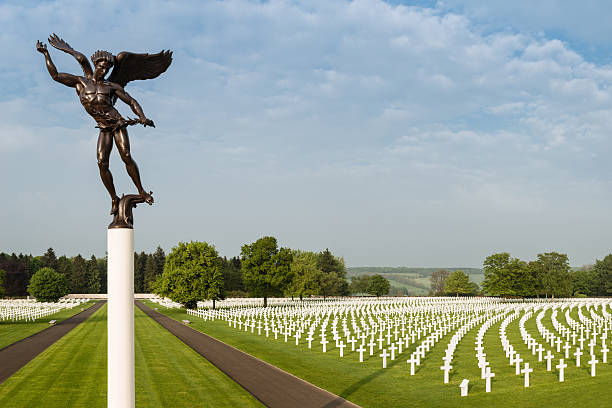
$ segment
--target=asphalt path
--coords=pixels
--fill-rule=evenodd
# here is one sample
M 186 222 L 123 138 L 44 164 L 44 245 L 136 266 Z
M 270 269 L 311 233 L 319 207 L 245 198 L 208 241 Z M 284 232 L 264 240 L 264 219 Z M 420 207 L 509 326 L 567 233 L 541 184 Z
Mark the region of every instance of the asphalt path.
M 274 408 L 353 408 L 358 406 L 334 394 L 320 388 L 261 360 L 162 314 L 137 301 L 137 306 L 157 322 L 235 381 L 266 406 Z
M 12 375 L 66 334 L 88 318 L 106 302 L 102 301 L 91 306 L 87 309 L 63 321 L 30 336 L 24 339 L 18 341 L 0 350 L 0 385 Z

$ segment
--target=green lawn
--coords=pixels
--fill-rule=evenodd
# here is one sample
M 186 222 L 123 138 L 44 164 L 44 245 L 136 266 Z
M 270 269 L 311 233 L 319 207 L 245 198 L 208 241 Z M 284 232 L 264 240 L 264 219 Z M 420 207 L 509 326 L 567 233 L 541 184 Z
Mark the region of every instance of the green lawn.
M 365 407 L 397 407 L 401 406 L 436 407 L 570 407 L 579 406 L 600 407 L 609 406 L 612 399 L 612 364 L 597 366 L 597 377 L 591 378 L 587 367 L 576 368 L 570 360 L 565 383 L 559 383 L 557 371 L 547 372 L 544 363 L 537 363 L 537 356 L 532 356 L 520 338 L 517 319 L 508 326 L 507 333 L 512 343 L 536 370 L 531 375 L 531 388 L 523 388 L 523 376 L 514 376 L 514 367 L 508 364 L 498 335 L 501 321 L 490 327 L 485 336 L 485 353 L 496 376 L 493 380 L 491 393 L 484 393 L 484 380 L 481 380 L 474 349 L 474 342 L 479 326 L 473 329 L 465 335 L 455 352 L 449 385 L 443 385 L 443 373 L 440 369 L 445 348 L 452 335 L 448 335 L 430 351 L 414 377 L 409 375 L 409 365 L 405 362 L 414 346 L 388 365 L 388 369 L 382 369 L 382 359 L 376 354 L 359 363 L 358 353 L 345 350 L 345 357 L 341 359 L 336 347 L 329 347 L 327 353 L 322 353 L 318 340 L 309 351 L 304 340 L 297 347 L 292 340 L 286 344 L 281 336 L 276 340 L 259 335 L 228 327 L 226 321 L 206 322 L 177 309 L 167 309 L 148 303 L 177 320 L 190 319 L 193 327 L 310 382 Z M 460 397 L 458 384 L 465 378 L 470 379 L 470 393 L 468 397 Z M 535 316 L 528 321 L 527 330 L 541 342 L 535 324 Z M 552 329 L 549 310 L 543 323 Z M 560 312 L 557 320 L 564 322 Z
M 106 407 L 106 362 L 107 342 L 106 305 L 87 320 L 50 347 L 0 386 L 0 407 L 43 407 L 47 408 L 60 407 Z M 262 406 L 258 401 L 225 375 L 138 309 L 135 310 L 136 361 L 136 406 L 143 407 L 241 407 Z
M 86 309 L 92 306 L 95 302 L 91 301 L 89 302 L 69 309 L 65 309 L 57 313 L 32 321 L 19 321 L 15 322 L 5 321 L 0 321 L 0 349 L 1 349 L 19 340 L 26 338 L 49 327 L 49 321 L 54 320 L 60 322 L 69 318 L 80 312 L 82 308 Z

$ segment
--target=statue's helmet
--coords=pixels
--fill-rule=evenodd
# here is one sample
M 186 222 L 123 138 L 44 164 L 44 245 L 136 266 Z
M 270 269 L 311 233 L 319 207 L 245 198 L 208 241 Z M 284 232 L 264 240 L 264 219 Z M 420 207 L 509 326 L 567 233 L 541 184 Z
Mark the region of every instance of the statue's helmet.
M 97 50 L 91 57 L 92 62 L 96 65 L 98 61 L 103 60 L 109 61 L 108 62 L 112 65 L 110 66 L 114 65 L 115 59 L 115 57 L 110 53 L 106 51 Z

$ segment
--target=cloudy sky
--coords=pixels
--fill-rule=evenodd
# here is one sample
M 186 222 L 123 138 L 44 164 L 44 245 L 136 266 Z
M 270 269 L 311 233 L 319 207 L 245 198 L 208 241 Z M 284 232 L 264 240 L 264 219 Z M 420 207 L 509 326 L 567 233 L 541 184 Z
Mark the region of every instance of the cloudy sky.
M 97 129 L 71 89 L 52 81 L 34 44 L 55 32 L 89 57 L 95 50 L 150 52 L 173 49 L 175 61 L 167 72 L 155 80 L 131 82 L 126 89 L 137 100 L 158 128 L 130 127 L 131 150 L 140 168 L 144 186 L 154 192 L 156 204 L 135 209 L 136 250 L 169 249 L 179 241 L 202 240 L 215 244 L 223 256 L 239 255 L 240 246 L 265 235 L 275 235 L 282 246 L 317 251 L 329 248 L 350 266 L 481 266 L 486 255 L 503 250 L 528 261 L 546 250 L 567 253 L 573 266 L 591 263 L 611 252 L 612 232 L 612 49 L 611 2 L 449 0 L 445 1 L 318 0 L 224 1 L 1 1 L 0 18 L 3 56 L 0 64 L 0 251 L 42 254 L 50 245 L 60 254 L 104 255 L 110 200 L 100 180 L 96 162 Z M 118 192 L 136 192 L 115 149 L 110 163 Z M 79 65 L 69 56 L 51 48 L 58 70 L 79 74 Z M 130 108 L 118 102 L 119 111 L 129 117 Z

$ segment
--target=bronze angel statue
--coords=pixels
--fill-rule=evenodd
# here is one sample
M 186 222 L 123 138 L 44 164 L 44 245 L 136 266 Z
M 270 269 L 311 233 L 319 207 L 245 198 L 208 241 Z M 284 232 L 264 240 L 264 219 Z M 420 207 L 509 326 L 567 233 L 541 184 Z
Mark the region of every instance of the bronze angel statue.
M 138 168 L 130 153 L 130 146 L 126 126 L 137 124 L 154 127 L 154 122 L 146 117 L 139 103 L 123 89 L 129 81 L 155 78 L 167 70 L 172 61 L 172 51 L 165 51 L 155 54 L 139 54 L 128 52 L 122 52 L 115 56 L 108 51 L 97 51 L 90 57 L 94 65 L 93 69 L 86 57 L 81 53 L 75 50 L 65 41 L 54 34 L 48 38 L 49 43 L 55 48 L 72 55 L 80 64 L 85 75 L 81 76 L 58 72 L 45 45 L 38 40 L 36 48 L 45 56 L 47 69 L 53 80 L 75 89 L 82 105 L 90 116 L 95 120 L 100 131 L 97 146 L 97 158 L 101 179 L 111 197 L 111 215 L 117 215 L 120 200 L 116 193 L 112 175 L 109 169 L 109 157 L 114 141 L 129 174 L 139 192 L 138 202 L 153 203 L 152 191 L 147 193 L 142 186 Z M 138 119 L 124 119 L 114 106 L 118 98 L 131 107 Z M 111 68 L 113 69 L 108 79 L 104 78 Z

